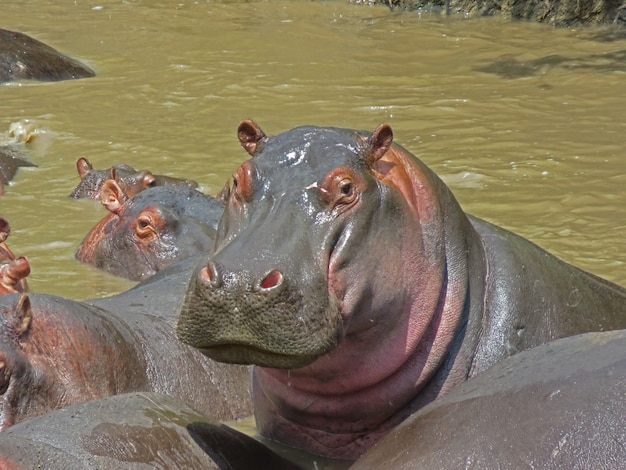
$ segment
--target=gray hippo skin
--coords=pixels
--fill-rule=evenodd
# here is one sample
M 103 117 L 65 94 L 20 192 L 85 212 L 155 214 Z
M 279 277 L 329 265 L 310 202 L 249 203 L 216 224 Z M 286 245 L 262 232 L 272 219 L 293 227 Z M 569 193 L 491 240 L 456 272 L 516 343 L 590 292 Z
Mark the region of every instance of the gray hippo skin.
M 181 185 L 196 189 L 198 186 L 197 182 L 191 180 L 172 177 L 161 175 L 155 175 L 148 170 L 136 170 L 129 165 L 121 163 L 104 170 L 96 170 L 88 159 L 84 157 L 80 157 L 77 161 L 76 166 L 81 181 L 69 196 L 74 199 L 85 198 L 99 200 L 101 187 L 107 179 L 114 179 L 119 185 L 126 196 L 130 198 L 142 191 L 151 187 L 167 185 Z
M 196 409 L 216 419 L 227 420 L 251 415 L 250 372 L 247 367 L 216 363 L 200 353 L 176 340 L 172 318 L 173 310 L 166 299 L 168 292 L 161 283 L 161 301 L 153 299 L 160 307 L 157 315 L 122 308 L 120 299 L 107 301 L 113 308 L 110 312 L 87 302 L 78 302 L 51 295 L 11 294 L 0 297 L 0 429 L 5 429 L 23 420 L 74 404 L 132 391 L 153 391 L 178 397 Z M 145 312 L 148 304 L 141 296 L 147 292 L 139 288 L 134 295 L 126 294 L 123 298 Z
M 584 332 L 626 328 L 625 289 L 565 263 L 521 237 L 464 213 L 450 191 L 430 169 L 400 146 L 393 144 L 391 126 L 381 125 L 372 133 L 333 128 L 301 127 L 270 138 L 253 122 L 245 120 L 239 128 L 239 140 L 252 157 L 237 170 L 221 221 L 211 259 L 200 264 L 190 282 L 177 325 L 178 338 L 218 361 L 255 364 L 253 386 L 255 418 L 261 435 L 307 451 L 336 458 L 355 459 L 415 411 L 504 358 L 555 339 Z
M 133 280 L 144 280 L 171 264 L 196 254 L 210 251 L 213 246 L 217 225 L 224 209 L 223 203 L 192 188 L 177 185 L 152 187 L 129 198 L 115 180 L 109 179 L 104 182 L 100 192 L 101 202 L 110 212 L 85 236 L 76 253 L 78 260 L 115 275 Z
M 455 389 L 411 416 L 377 444 L 352 466 L 350 470 L 370 470 L 386 468 L 395 470 L 456 468 L 507 469 L 531 468 L 552 469 L 626 469 L 626 427 L 623 420 L 626 415 L 626 330 L 598 333 L 588 333 L 555 341 L 532 349 L 506 359 Z
M 0 83 L 22 80 L 57 81 L 91 77 L 95 76 L 95 72 L 80 62 L 61 53 L 49 46 L 22 33 L 0 29 Z
M 287 462 L 252 438 L 216 421 L 209 419 L 175 398 L 153 393 L 130 393 L 75 405 L 18 424 L 0 434 L 0 467 L 4 470 L 30 470 L 38 468 L 53 470 L 78 470 L 89 469 L 108 470 L 131 469 L 212 470 L 298 470 L 293 464 Z
M 21 145 L 5 145 L 0 147 L 0 195 L 4 195 L 4 188 L 15 176 L 20 167 L 33 167 L 35 165 L 23 158 L 22 154 L 20 150 Z

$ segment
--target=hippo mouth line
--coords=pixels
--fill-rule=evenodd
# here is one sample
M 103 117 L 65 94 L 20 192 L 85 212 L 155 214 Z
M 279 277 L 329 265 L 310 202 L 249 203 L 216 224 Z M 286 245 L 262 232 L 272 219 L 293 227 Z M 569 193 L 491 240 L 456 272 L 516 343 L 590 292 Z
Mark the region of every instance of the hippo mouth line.
M 250 364 L 262 367 L 278 368 L 283 369 L 294 369 L 304 367 L 315 361 L 315 360 L 325 353 L 317 354 L 288 354 L 275 352 L 253 346 L 233 343 L 234 344 L 223 344 L 212 346 L 196 347 L 201 353 L 219 362 L 239 364 Z

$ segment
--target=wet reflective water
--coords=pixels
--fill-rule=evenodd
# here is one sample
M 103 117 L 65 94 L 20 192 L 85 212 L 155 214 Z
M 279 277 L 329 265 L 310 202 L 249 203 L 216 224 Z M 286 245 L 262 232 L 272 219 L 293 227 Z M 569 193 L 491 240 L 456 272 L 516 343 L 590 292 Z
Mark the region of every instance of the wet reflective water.
M 0 201 L 0 213 L 8 218 L 14 230 L 8 242 L 16 255 L 26 254 L 32 263 L 31 290 L 82 299 L 119 292 L 133 285 L 77 263 L 72 255 L 83 237 L 106 212 L 98 203 L 67 198 L 78 180 L 74 162 L 84 154 L 100 169 L 122 162 L 157 173 L 196 179 L 207 193 L 216 193 L 246 155 L 234 135 L 240 120 L 253 117 L 270 135 L 304 124 L 373 129 L 384 120 L 394 127 L 396 140 L 418 156 L 446 180 L 468 212 L 518 232 L 566 260 L 612 280 L 626 284 L 626 268 L 622 233 L 626 224 L 626 154 L 623 143 L 626 132 L 626 41 L 606 30 L 556 30 L 546 26 L 489 19 L 466 20 L 390 12 L 382 7 L 351 6 L 343 2 L 270 1 L 264 2 L 57 0 L 6 1 L 2 4 L 2 27 L 24 32 L 90 64 L 98 73 L 97 78 L 61 83 L 25 83 L 0 86 L 0 133 L 19 120 L 32 120 L 41 132 L 29 157 L 39 167 L 22 170 Z

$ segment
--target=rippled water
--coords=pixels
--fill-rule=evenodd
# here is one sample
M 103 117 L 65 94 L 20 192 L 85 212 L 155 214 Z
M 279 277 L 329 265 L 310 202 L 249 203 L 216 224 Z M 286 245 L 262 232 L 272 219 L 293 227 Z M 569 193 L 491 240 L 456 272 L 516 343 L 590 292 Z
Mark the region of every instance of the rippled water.
M 0 134 L 16 121 L 31 120 L 42 133 L 28 157 L 39 167 L 22 170 L 0 201 L 0 212 L 9 219 L 14 230 L 8 242 L 15 253 L 27 255 L 32 263 L 31 290 L 81 299 L 111 294 L 133 285 L 77 263 L 72 255 L 85 234 L 106 212 L 98 203 L 67 198 L 79 179 L 74 165 L 79 156 L 85 155 L 100 169 L 122 161 L 153 172 L 196 179 L 207 193 L 216 193 L 246 155 L 234 135 L 240 120 L 253 117 L 270 135 L 304 124 L 373 129 L 383 121 L 394 127 L 396 140 L 418 156 L 446 180 L 468 212 L 518 232 L 566 260 L 615 281 L 626 284 L 624 242 L 626 187 L 626 118 L 626 41 L 606 29 L 569 30 L 489 18 L 469 20 L 393 12 L 381 7 L 353 6 L 343 2 L 266 1 L 262 2 L 33 0 L 2 2 L 2 27 L 26 33 L 90 64 L 98 73 L 97 78 L 59 83 L 25 83 L 0 86 Z

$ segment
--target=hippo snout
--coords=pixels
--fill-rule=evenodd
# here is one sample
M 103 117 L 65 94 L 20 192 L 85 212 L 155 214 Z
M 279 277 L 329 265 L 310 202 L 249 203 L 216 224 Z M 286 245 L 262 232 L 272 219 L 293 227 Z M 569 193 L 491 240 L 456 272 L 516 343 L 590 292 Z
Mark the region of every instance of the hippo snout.
M 342 327 L 342 321 L 336 301 L 331 300 L 324 281 L 301 283 L 302 276 L 287 273 L 282 269 L 275 267 L 253 270 L 242 268 L 230 268 L 215 259 L 198 267 L 190 282 L 182 307 L 177 327 L 177 334 L 180 340 L 199 349 L 208 356 L 222 362 L 253 364 L 269 367 L 286 368 L 295 368 L 307 365 L 336 346 Z

